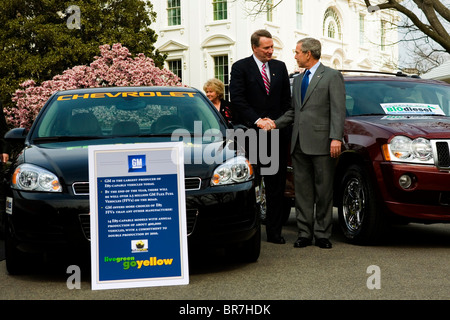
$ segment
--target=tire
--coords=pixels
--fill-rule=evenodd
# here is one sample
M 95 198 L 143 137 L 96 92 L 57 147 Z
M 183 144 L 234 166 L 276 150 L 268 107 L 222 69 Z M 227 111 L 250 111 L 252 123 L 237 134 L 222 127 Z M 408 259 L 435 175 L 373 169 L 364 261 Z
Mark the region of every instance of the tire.
M 265 224 L 266 219 L 267 207 L 265 190 L 265 186 L 264 177 L 261 177 L 258 183 L 257 190 L 256 198 L 256 202 L 259 218 L 262 224 Z
M 261 228 L 262 227 L 258 226 L 256 233 L 248 240 L 242 243 L 242 245 L 238 249 L 239 254 L 238 255 L 240 261 L 245 262 L 249 262 L 249 263 L 257 261 L 260 255 L 261 243 Z
M 13 237 L 10 229 L 6 223 L 5 238 L 5 249 L 6 267 L 9 274 L 14 275 L 23 274 L 25 271 L 27 263 L 29 260 L 24 253 L 17 249 L 16 245 L 16 241 Z
M 374 244 L 380 240 L 385 228 L 384 213 L 377 201 L 376 193 L 372 183 L 369 178 L 368 174 L 365 169 L 358 165 L 351 165 L 346 171 L 342 179 L 340 187 L 340 203 L 338 208 L 339 220 L 339 224 L 346 238 L 351 242 L 359 244 Z
M 282 212 L 283 218 L 282 216 L 283 225 L 286 225 L 290 217 L 292 206 L 293 208 L 293 203 L 292 199 L 285 197 L 283 200 Z
M 0 209 L 0 239 L 3 240 L 5 239 L 6 229 L 6 212 L 2 212 Z

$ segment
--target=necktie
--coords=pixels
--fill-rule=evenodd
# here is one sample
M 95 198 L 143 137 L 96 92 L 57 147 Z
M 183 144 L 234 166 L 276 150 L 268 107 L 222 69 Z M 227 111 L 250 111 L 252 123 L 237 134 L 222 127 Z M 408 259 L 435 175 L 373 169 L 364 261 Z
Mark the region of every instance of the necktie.
M 270 83 L 266 72 L 266 66 L 264 63 L 262 66 L 262 75 L 263 79 L 267 94 L 269 94 L 270 87 Z
M 301 89 L 301 94 L 302 102 L 303 102 L 305 94 L 307 90 L 309 83 L 309 76 L 310 72 L 311 71 L 307 70 L 304 75 L 302 80 Z

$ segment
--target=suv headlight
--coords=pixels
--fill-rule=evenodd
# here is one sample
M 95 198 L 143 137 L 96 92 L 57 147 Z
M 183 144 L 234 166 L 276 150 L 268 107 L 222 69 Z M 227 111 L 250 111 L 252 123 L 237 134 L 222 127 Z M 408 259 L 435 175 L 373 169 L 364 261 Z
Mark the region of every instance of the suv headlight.
M 242 156 L 237 157 L 227 161 L 223 164 L 217 167 L 214 172 L 211 181 L 211 186 L 230 184 L 244 182 L 249 180 L 253 178 L 253 169 L 251 164 L 246 158 Z
M 20 190 L 32 191 L 53 192 L 62 192 L 62 188 L 57 177 L 52 173 L 44 169 L 34 165 L 28 164 L 22 164 L 17 167 L 14 172 L 12 176 L 12 188 Z
M 404 136 L 396 136 L 391 140 L 389 144 L 385 145 L 384 150 L 384 156 L 386 160 L 391 161 L 409 162 L 414 163 L 429 164 L 433 164 L 433 156 L 431 142 L 427 139 L 420 137 L 413 140 L 408 137 Z

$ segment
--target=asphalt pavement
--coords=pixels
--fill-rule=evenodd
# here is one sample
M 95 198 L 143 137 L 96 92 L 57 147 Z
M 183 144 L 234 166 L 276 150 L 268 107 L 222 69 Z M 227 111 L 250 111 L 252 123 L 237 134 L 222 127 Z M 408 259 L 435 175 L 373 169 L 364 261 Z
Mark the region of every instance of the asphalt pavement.
M 255 263 L 238 263 L 229 259 L 219 251 L 198 252 L 190 257 L 188 285 L 106 290 L 91 290 L 89 267 L 82 267 L 80 289 L 69 289 L 67 285 L 69 274 L 65 270 L 53 268 L 49 265 L 27 275 L 14 276 L 8 275 L 4 261 L 3 242 L 1 242 L 0 281 L 0 300 L 174 300 L 179 301 L 223 300 L 238 301 L 242 300 L 265 301 L 283 300 L 288 301 L 331 300 L 450 300 L 450 225 L 442 224 L 432 225 L 412 224 L 405 226 L 396 226 L 386 237 L 385 243 L 377 246 L 360 246 L 349 244 L 345 239 L 335 223 L 331 249 L 323 249 L 313 246 L 302 248 L 293 248 L 297 236 L 293 213 L 283 233 L 287 241 L 283 246 L 265 242 L 264 232 L 260 259 Z M 30 261 L 30 267 L 34 266 L 37 261 Z

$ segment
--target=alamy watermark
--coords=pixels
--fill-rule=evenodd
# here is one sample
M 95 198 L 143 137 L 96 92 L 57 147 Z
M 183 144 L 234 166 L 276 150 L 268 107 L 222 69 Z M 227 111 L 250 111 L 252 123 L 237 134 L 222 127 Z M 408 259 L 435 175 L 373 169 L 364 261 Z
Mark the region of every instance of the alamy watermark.
M 260 173 L 263 175 L 272 175 L 278 172 L 279 168 L 279 139 L 280 137 L 279 130 L 275 129 L 269 132 L 262 129 L 255 130 L 251 129 L 247 130 L 239 129 L 227 129 L 224 137 L 222 131 L 215 129 L 208 129 L 203 132 L 203 125 L 202 121 L 195 121 L 193 133 L 186 129 L 176 129 L 171 136 L 171 141 L 181 141 L 186 145 L 191 146 L 190 150 L 191 154 L 187 154 L 185 158 L 185 164 L 199 164 L 203 163 L 210 164 L 221 164 L 228 159 L 232 158 L 236 153 L 244 155 L 246 151 L 246 156 L 251 164 L 261 164 Z M 271 146 L 270 151 L 267 145 Z
M 81 270 L 79 266 L 75 265 L 69 265 L 66 271 L 67 274 L 71 274 L 68 278 L 66 282 L 67 288 L 70 290 L 77 289 L 81 289 Z
M 372 6 L 368 6 L 368 8 L 367 8 L 369 13 L 373 13 L 380 10 L 379 6 L 374 5 L 376 6 L 374 6 L 370 5 Z
M 371 275 L 367 278 L 366 284 L 367 288 L 371 290 L 376 289 L 381 289 L 381 270 L 379 266 L 375 265 L 371 265 L 367 267 L 366 273 Z
M 367 279 L 366 284 L 367 288 L 371 290 L 376 289 L 381 289 L 381 270 L 379 266 L 375 265 L 371 265 L 366 268 L 366 273 L 371 275 Z M 70 265 L 67 269 L 66 273 L 71 275 L 67 278 L 66 285 L 69 290 L 77 289 L 81 289 L 81 270 L 79 266 L 75 265 Z
M 66 18 L 67 16 L 66 24 L 68 29 L 81 29 L 81 10 L 79 6 L 75 5 L 71 5 L 65 10 L 64 14 L 62 11 L 58 11 L 57 13 L 60 18 Z

